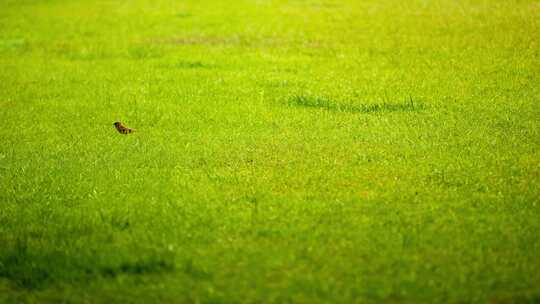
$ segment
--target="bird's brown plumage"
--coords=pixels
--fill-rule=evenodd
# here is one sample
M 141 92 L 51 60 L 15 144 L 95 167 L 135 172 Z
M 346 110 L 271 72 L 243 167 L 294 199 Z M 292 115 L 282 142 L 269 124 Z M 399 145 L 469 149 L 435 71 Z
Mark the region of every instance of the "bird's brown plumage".
M 134 129 L 129 128 L 121 123 L 122 122 L 116 122 L 113 124 L 118 132 L 122 134 L 127 134 L 131 133 L 135 131 Z

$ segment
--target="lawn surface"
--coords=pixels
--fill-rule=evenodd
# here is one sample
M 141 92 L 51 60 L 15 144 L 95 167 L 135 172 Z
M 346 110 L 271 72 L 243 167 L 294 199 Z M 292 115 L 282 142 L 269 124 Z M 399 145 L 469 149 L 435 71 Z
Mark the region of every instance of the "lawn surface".
M 0 303 L 376 303 L 540 303 L 540 2 L 523 0 L 399 0 L 179 1 L 1 0 L 0 5 Z M 112 123 L 119 120 L 138 131 L 127 136 L 115 132 Z

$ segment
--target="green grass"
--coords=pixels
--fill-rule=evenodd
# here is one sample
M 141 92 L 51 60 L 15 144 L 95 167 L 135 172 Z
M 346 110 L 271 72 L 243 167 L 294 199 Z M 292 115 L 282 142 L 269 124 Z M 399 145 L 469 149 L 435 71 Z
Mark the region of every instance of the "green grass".
M 177 1 L 3 0 L 0 4 L 0 303 L 22 303 L 540 303 L 540 3 L 526 0 L 411 0 Z M 139 132 L 126 136 L 117 133 L 111 124 L 119 119 Z

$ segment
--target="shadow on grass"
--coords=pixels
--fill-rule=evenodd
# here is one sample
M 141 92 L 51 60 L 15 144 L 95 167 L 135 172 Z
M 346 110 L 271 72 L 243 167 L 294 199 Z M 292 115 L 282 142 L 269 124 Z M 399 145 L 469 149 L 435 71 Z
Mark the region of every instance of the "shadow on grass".
M 409 112 L 422 110 L 425 108 L 423 104 L 413 101 L 411 97 L 408 101 L 391 103 L 387 102 L 373 103 L 362 103 L 364 104 L 336 102 L 323 97 L 309 96 L 295 95 L 289 101 L 289 105 L 297 107 L 318 109 L 322 109 L 335 112 L 358 113 L 363 113 L 367 114 L 371 113 L 388 112 Z
M 216 66 L 198 61 L 186 61 L 182 60 L 176 62 L 164 65 L 161 67 L 176 69 L 211 69 L 216 68 Z
M 108 277 L 115 277 L 122 274 L 131 275 L 141 275 L 145 274 L 158 273 L 169 272 L 174 270 L 174 265 L 169 261 L 159 258 L 154 257 L 149 259 L 124 262 L 116 265 L 102 267 L 97 271 L 102 275 Z M 88 267 L 87 272 L 88 273 L 92 274 L 96 271 Z
M 501 297 L 497 297 L 490 299 L 489 303 L 494 304 L 536 304 L 540 303 L 540 294 L 528 294 L 524 295 L 508 296 Z
M 0 256 L 0 278 L 4 278 L 10 281 L 16 286 L 23 289 L 32 290 L 41 289 L 49 285 L 61 282 L 87 282 L 98 277 L 113 278 L 122 275 L 137 275 L 167 273 L 175 270 L 172 256 L 153 254 L 139 255 L 135 258 L 123 257 L 119 258 L 114 256 L 100 258 L 93 255 L 72 256 L 60 251 L 44 253 L 37 251 L 32 251 L 24 247 L 18 247 Z

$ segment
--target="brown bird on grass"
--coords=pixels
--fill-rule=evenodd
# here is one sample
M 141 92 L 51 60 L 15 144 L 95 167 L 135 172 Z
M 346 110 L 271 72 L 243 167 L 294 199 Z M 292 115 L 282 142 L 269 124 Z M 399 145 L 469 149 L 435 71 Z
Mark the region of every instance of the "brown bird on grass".
M 124 125 L 120 122 L 115 122 L 114 125 L 118 132 L 122 134 L 126 134 L 131 133 L 137 131 L 134 129 L 128 128 L 128 127 Z

